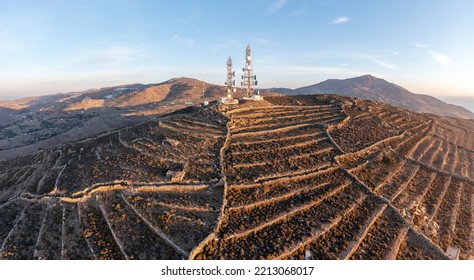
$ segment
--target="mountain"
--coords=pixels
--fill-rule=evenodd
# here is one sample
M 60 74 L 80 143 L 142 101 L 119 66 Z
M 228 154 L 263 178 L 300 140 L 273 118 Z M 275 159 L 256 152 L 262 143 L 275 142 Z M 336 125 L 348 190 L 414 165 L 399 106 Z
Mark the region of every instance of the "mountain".
M 114 107 L 124 108 L 165 102 L 172 103 L 191 103 L 202 102 L 204 99 L 215 100 L 223 96 L 224 87 L 202 82 L 198 80 L 189 78 L 175 78 L 164 82 L 156 84 L 137 84 L 123 85 L 83 91 L 35 97 L 30 97 L 16 100 L 0 101 L 0 108 L 7 108 L 16 110 L 27 109 L 30 111 L 36 111 L 46 108 L 69 111 L 74 110 L 81 110 L 91 108 Z
M 431 96 L 413 93 L 402 87 L 382 79 L 377 78 L 371 75 L 364 75 L 364 76 L 342 80 L 336 79 L 330 79 L 314 85 L 298 88 L 292 91 L 288 89 L 272 89 L 272 91 L 287 94 L 325 94 L 332 93 L 346 96 L 357 97 L 374 101 L 378 101 L 392 105 L 402 107 L 413 111 L 455 117 L 470 119 L 474 119 L 474 113 L 460 106 L 449 104 Z
M 155 84 L 133 84 L 52 95 L 24 98 L 16 100 L 0 101 L 0 157 L 5 158 L 22 155 L 39 150 L 58 146 L 112 130 L 133 125 L 153 117 L 159 116 L 191 105 L 201 103 L 205 100 L 211 101 L 216 100 L 224 96 L 225 87 L 219 86 L 188 78 L 175 78 L 164 82 Z

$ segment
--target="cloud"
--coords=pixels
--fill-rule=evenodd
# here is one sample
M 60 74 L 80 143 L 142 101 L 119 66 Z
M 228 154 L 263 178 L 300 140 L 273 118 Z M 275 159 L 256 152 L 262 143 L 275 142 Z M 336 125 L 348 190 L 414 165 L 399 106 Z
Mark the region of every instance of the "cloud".
M 382 59 L 385 57 L 365 53 L 361 52 L 350 52 L 328 51 L 319 51 L 317 52 L 312 52 L 304 54 L 300 54 L 298 58 L 302 58 L 306 60 L 314 60 L 335 59 L 333 58 L 347 60 L 348 58 L 351 60 L 364 60 L 372 62 L 377 64 L 383 67 L 395 70 L 396 66 L 389 63 Z
M 341 24 L 349 22 L 351 19 L 347 17 L 338 17 L 340 18 L 336 18 L 331 24 Z
M 382 60 L 378 57 L 369 54 L 361 53 L 352 53 L 348 55 L 357 58 L 366 59 L 375 63 L 381 66 L 386 68 L 393 69 L 396 67 Z
M 269 83 L 268 87 L 276 87 L 280 86 L 285 87 L 300 87 L 306 84 L 314 84 L 317 79 L 340 78 L 346 78 L 364 75 L 369 72 L 365 69 L 356 69 L 345 66 L 341 67 L 327 67 L 291 65 L 287 65 L 283 66 L 278 66 L 267 69 L 260 76 L 268 76 L 266 83 Z M 380 77 L 386 77 L 381 73 L 372 71 L 368 71 L 373 75 Z
M 272 14 L 276 12 L 285 6 L 288 2 L 288 0 L 278 0 L 274 1 L 268 9 L 267 8 L 266 14 Z
M 181 44 L 189 48 L 193 46 L 194 44 L 194 39 L 190 38 L 186 38 L 181 36 L 180 34 L 177 34 L 172 37 L 172 40 Z
M 425 52 L 433 58 L 435 62 L 437 62 L 438 64 L 445 65 L 446 66 L 451 64 L 451 60 L 446 56 L 437 52 L 427 49 Z M 415 42 L 411 44 L 420 49 L 425 49 L 429 47 L 429 45 L 418 43 Z
M 130 62 L 134 60 L 138 50 L 130 47 L 122 46 L 117 46 L 93 52 L 87 55 L 83 61 L 88 64 L 98 64 L 102 66 L 112 67 L 117 66 Z
M 218 41 L 212 48 L 212 52 L 217 52 L 221 50 L 221 49 L 233 47 L 242 45 L 243 43 L 239 40 L 232 38 L 224 37 L 220 37 L 219 36 Z
M 394 56 L 399 56 L 400 54 L 400 53 L 396 51 L 391 54 Z
M 308 2 L 308 0 L 305 0 L 302 6 L 296 10 L 292 12 L 288 15 L 287 16 L 288 18 L 293 17 L 299 16 L 304 14 L 305 13 L 306 13 Z
M 386 62 L 381 60 L 374 57 L 368 57 L 368 59 L 386 68 L 394 69 L 396 67 Z
M 326 67 L 304 66 L 279 66 L 274 69 L 278 72 L 282 73 L 301 74 L 312 74 L 317 73 L 321 74 L 330 73 L 347 73 L 347 69 L 334 67 Z
M 428 45 L 419 43 L 412 43 L 415 47 L 420 48 L 424 48 L 428 47 Z
M 451 60 L 446 56 L 442 54 L 438 53 L 437 52 L 428 50 L 428 51 L 425 52 L 430 55 L 436 62 L 442 65 L 449 65 L 451 62 Z

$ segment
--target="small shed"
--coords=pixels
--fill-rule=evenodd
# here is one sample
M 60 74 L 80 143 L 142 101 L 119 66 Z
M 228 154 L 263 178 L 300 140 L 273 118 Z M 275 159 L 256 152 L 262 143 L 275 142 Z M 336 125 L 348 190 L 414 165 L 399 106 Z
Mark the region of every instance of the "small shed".
M 166 174 L 167 179 L 174 183 L 178 183 L 181 182 L 184 176 L 184 171 L 178 171 L 169 170 Z

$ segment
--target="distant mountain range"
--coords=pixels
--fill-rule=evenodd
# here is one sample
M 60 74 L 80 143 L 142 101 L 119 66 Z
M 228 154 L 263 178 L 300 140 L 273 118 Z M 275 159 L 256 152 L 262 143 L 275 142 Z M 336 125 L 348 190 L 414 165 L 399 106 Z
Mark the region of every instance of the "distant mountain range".
M 374 101 L 378 101 L 392 105 L 402 107 L 416 112 L 429 113 L 445 116 L 457 117 L 461 118 L 474 119 L 474 113 L 460 106 L 449 104 L 442 101 L 429 95 L 417 94 L 411 92 L 402 87 L 382 79 L 377 78 L 371 75 L 364 75 L 364 76 L 342 80 L 334 79 L 330 79 L 317 84 L 312 85 L 295 89 L 281 88 L 272 88 L 268 91 L 290 95 L 315 94 L 335 94 L 360 98 Z
M 133 84 L 52 95 L 24 98 L 16 100 L 0 101 L 0 158 L 12 157 L 29 153 L 42 149 L 60 146 L 65 143 L 72 142 L 115 129 L 131 126 L 177 110 L 186 107 L 201 103 L 205 100 L 215 100 L 221 98 L 224 94 L 225 87 L 202 82 L 198 80 L 186 78 L 177 78 L 156 84 Z
M 156 84 L 133 84 L 74 92 L 4 101 L 0 101 L 0 157 L 15 156 L 53 147 L 85 138 L 112 130 L 133 125 L 170 112 L 207 101 L 217 100 L 225 96 L 225 87 L 189 78 L 176 78 Z M 430 96 L 415 94 L 401 87 L 370 75 L 344 80 L 329 80 L 311 86 L 295 89 L 275 88 L 260 91 L 262 95 L 269 95 L 335 94 L 377 101 L 419 112 L 463 118 L 474 119 L 474 114 L 463 107 L 448 104 Z M 236 97 L 244 95 L 243 91 L 237 90 Z
M 178 103 L 186 103 L 202 102 L 204 99 L 215 100 L 223 96 L 224 87 L 202 82 L 198 80 L 189 78 L 175 78 L 164 82 L 155 84 L 136 84 L 124 85 L 94 89 L 78 92 L 63 93 L 59 94 L 34 97 L 29 97 L 16 100 L 0 101 L 0 107 L 17 110 L 26 109 L 30 111 L 47 107 L 52 109 L 69 111 L 93 108 L 114 107 L 123 108 L 140 106 L 159 103 L 163 104 Z
M 225 96 L 225 87 L 190 78 L 175 78 L 164 82 L 155 84 L 137 84 L 125 85 L 68 93 L 36 97 L 30 97 L 16 100 L 0 101 L 0 107 L 16 110 L 26 109 L 30 112 L 47 109 L 52 110 L 71 111 L 95 108 L 119 108 L 133 110 L 137 109 L 141 111 L 147 107 L 157 105 L 189 105 L 202 102 L 206 100 L 213 101 Z M 404 108 L 417 112 L 430 113 L 445 116 L 474 119 L 474 113 L 460 106 L 449 104 L 429 95 L 415 94 L 402 87 L 371 75 L 364 76 L 341 80 L 335 79 L 330 79 L 320 83 L 295 89 L 283 88 L 274 88 L 262 90 L 263 95 L 273 93 L 292 95 L 319 94 L 335 94 L 377 101 Z M 237 97 L 244 94 L 238 90 Z

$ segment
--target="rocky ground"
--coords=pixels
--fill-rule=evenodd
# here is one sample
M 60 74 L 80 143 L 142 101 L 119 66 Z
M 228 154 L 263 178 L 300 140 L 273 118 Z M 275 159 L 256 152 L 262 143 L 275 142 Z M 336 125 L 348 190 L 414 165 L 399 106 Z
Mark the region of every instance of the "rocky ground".
M 385 104 L 331 95 L 317 96 L 276 96 L 229 106 L 189 107 L 167 115 L 145 118 L 119 129 L 111 129 L 94 136 L 0 161 L 0 257 L 4 259 L 304 259 L 307 255 L 311 259 L 440 259 L 455 258 L 468 259 L 473 257 L 474 175 L 474 121 L 419 114 Z M 63 119 L 64 126 L 75 126 L 74 119 Z M 459 248 L 459 256 L 447 254 Z M 181 176 L 169 177 L 172 170 Z M 34 120 L 35 125 L 42 126 L 40 120 Z

